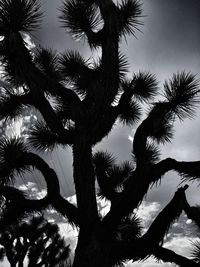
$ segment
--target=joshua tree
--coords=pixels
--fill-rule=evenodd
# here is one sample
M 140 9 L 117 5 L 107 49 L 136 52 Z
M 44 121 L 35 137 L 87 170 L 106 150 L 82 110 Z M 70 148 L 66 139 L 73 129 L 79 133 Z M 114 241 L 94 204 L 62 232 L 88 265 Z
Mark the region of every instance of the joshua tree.
M 168 231 L 171 224 L 184 210 L 189 217 L 200 226 L 198 210 L 188 204 L 185 194 L 186 186 L 179 188 L 170 202 L 159 214 L 145 234 L 141 235 L 137 217 L 132 212 L 138 207 L 151 186 L 161 180 L 165 173 L 172 170 L 177 171 L 185 182 L 200 178 L 200 162 L 180 162 L 173 158 L 159 159 L 158 144 L 170 142 L 172 136 L 172 128 L 175 120 L 193 116 L 197 103 L 198 83 L 194 75 L 183 72 L 174 75 L 164 86 L 162 99 L 152 101 L 158 94 L 156 78 L 152 74 L 145 72 L 134 74 L 130 80 L 125 77 L 128 72 L 126 59 L 119 50 L 121 41 L 126 35 L 134 34 L 141 24 L 141 4 L 136 0 L 123 0 L 118 2 L 110 0 L 65 0 L 60 10 L 60 19 L 63 27 L 77 39 L 86 39 L 91 49 L 100 49 L 101 53 L 100 59 L 96 61 L 85 60 L 78 52 L 69 52 L 58 54 L 52 50 L 39 48 L 34 52 L 29 50 L 23 38 L 23 32 L 29 33 L 37 28 L 41 21 L 40 3 L 36 0 L 0 0 L 0 31 L 1 39 L 0 52 L 6 80 L 11 84 L 13 89 L 6 90 L 1 99 L 0 113 L 2 118 L 13 118 L 22 114 L 24 107 L 32 106 L 40 112 L 43 120 L 35 125 L 29 135 L 29 144 L 39 150 L 51 150 L 58 145 L 72 148 L 73 160 L 73 176 L 77 200 L 77 207 L 71 204 L 60 195 L 59 178 L 43 159 L 24 145 L 22 141 L 15 139 L 3 139 L 0 144 L 1 176 L 0 194 L 5 201 L 6 209 L 2 216 L 3 223 L 12 223 L 25 215 L 24 214 L 42 210 L 51 205 L 71 222 L 79 227 L 79 234 L 73 267 L 109 267 L 129 259 L 134 261 L 146 258 L 151 255 L 166 262 L 171 262 L 183 267 L 199 266 L 196 262 L 162 247 L 164 236 Z M 140 120 L 141 110 L 140 104 L 144 102 L 151 106 L 146 118 L 142 120 L 136 130 L 133 142 L 133 158 L 119 166 L 108 152 L 93 153 L 93 147 L 111 132 L 113 126 L 116 121 L 131 125 Z M 32 167 L 40 170 L 47 184 L 47 194 L 43 199 L 31 200 L 17 189 L 5 184 L 14 179 L 16 172 L 22 172 Z M 96 200 L 97 190 L 94 184 L 97 179 L 101 194 L 112 202 L 110 210 L 103 218 L 99 217 Z
M 67 261 L 69 257 L 69 246 L 67 246 L 63 238 L 60 236 L 57 225 L 48 222 L 41 216 L 35 216 L 27 221 L 21 222 L 19 224 L 7 227 L 4 230 L 0 235 L 0 244 L 3 246 L 1 256 L 6 255 L 11 267 L 20 266 L 18 267 L 23 267 L 25 258 L 27 256 L 28 260 L 27 266 L 31 267 L 42 266 L 51 267 L 60 266 L 60 264 L 66 262 L 65 266 L 70 266 L 67 265 Z

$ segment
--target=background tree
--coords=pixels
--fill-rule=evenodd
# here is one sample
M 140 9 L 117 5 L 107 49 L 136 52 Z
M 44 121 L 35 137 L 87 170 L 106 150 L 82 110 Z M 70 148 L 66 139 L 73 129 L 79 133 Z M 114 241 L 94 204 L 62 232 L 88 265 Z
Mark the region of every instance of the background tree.
M 62 237 L 60 236 L 58 226 L 54 224 L 48 222 L 41 216 L 35 216 L 27 221 L 21 222 L 19 224 L 10 226 L 5 228 L 0 235 L 0 244 L 3 246 L 2 251 L 2 255 L 6 256 L 9 262 L 11 267 L 17 266 L 21 267 L 25 266 L 24 262 L 26 256 L 28 260 L 27 266 L 31 267 L 32 266 L 44 266 L 48 267 L 53 266 L 61 266 L 61 264 L 65 262 L 65 266 L 69 266 L 67 262 L 69 257 L 69 248 Z
M 162 246 L 163 240 L 172 223 L 183 211 L 199 226 L 199 210 L 188 204 L 185 194 L 186 186 L 179 188 L 170 202 L 159 214 L 146 232 L 142 236 L 137 217 L 133 215 L 151 186 L 161 180 L 165 173 L 172 170 L 177 171 L 185 182 L 200 178 L 200 162 L 180 162 L 170 158 L 160 160 L 157 144 L 169 142 L 173 136 L 173 124 L 176 118 L 181 120 L 193 116 L 195 107 L 198 103 L 198 82 L 193 74 L 182 72 L 174 75 L 171 80 L 165 82 L 162 98 L 153 102 L 153 98 L 159 95 L 156 78 L 148 72 L 139 72 L 130 79 L 126 78 L 127 71 L 127 62 L 120 50 L 120 42 L 127 34 L 134 34 L 141 24 L 141 4 L 136 0 L 124 0 L 117 3 L 110 0 L 74 0 L 64 1 L 60 10 L 62 26 L 76 38 L 86 40 L 92 50 L 101 48 L 101 58 L 95 61 L 86 60 L 77 52 L 70 51 L 63 54 L 58 54 L 52 50 L 39 48 L 34 52 L 29 50 L 20 33 L 36 30 L 41 21 L 40 3 L 36 0 L 1 0 L 0 5 L 0 35 L 3 36 L 0 48 L 1 60 L 4 67 L 5 77 L 16 89 L 5 93 L 1 99 L 0 113 L 2 117 L 13 118 L 22 113 L 24 107 L 33 106 L 40 112 L 43 120 L 35 125 L 30 134 L 29 141 L 31 147 L 40 150 L 53 149 L 56 145 L 71 146 L 73 155 L 73 176 L 77 200 L 77 207 L 71 204 L 60 195 L 59 178 L 43 159 L 18 139 L 2 139 L 0 144 L 1 178 L 0 194 L 5 200 L 6 209 L 2 216 L 2 222 L 11 224 L 28 213 L 39 211 L 51 205 L 71 222 L 79 227 L 79 234 L 73 267 L 109 267 L 130 259 L 134 261 L 144 259 L 151 255 L 160 260 L 175 263 L 180 266 L 199 266 L 196 262 L 177 254 Z M 141 119 L 141 104 L 145 102 L 150 105 L 148 116 L 138 125 L 133 142 L 133 158 L 118 166 L 113 156 L 106 152 L 93 153 L 93 147 L 110 133 L 115 122 L 119 121 L 130 126 Z M 47 185 L 47 196 L 38 200 L 31 200 L 20 191 L 5 184 L 14 179 L 16 173 L 20 173 L 37 168 L 43 175 Z M 111 201 L 111 209 L 103 219 L 99 216 L 97 207 L 95 182 L 97 179 L 102 195 Z

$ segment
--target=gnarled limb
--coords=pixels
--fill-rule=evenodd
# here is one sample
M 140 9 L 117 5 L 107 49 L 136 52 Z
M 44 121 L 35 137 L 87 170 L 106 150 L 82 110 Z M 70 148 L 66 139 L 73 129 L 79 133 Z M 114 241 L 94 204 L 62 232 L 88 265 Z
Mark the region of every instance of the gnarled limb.
M 175 252 L 163 247 L 157 246 L 154 251 L 153 249 L 151 252 L 152 256 L 153 255 L 158 259 L 164 261 L 162 262 L 167 262 L 174 263 L 179 266 L 182 267 L 198 267 L 199 265 L 199 264 L 187 258 L 176 253 Z
M 199 209 L 198 207 L 194 207 L 190 206 L 186 198 L 185 199 L 184 206 L 183 208 L 185 212 L 189 219 L 191 219 L 200 229 L 200 214 Z
M 4 196 L 10 199 L 11 195 L 10 192 L 14 192 L 13 196 L 22 196 L 19 199 L 21 205 L 19 205 L 21 214 L 19 216 L 24 213 L 36 210 L 40 210 L 47 207 L 47 205 L 51 205 L 56 208 L 56 210 L 67 217 L 69 213 L 69 221 L 77 225 L 79 220 L 78 217 L 78 212 L 76 207 L 65 199 L 61 197 L 60 192 L 59 180 L 54 170 L 50 168 L 46 162 L 42 158 L 37 155 L 33 153 L 27 152 L 22 153 L 16 156 L 16 160 L 12 166 L 6 166 L 4 170 L 3 168 L 1 174 L 3 176 L 8 175 L 11 168 L 15 168 L 15 164 L 20 167 L 19 162 L 22 162 L 21 169 L 24 166 L 31 166 L 38 169 L 42 174 L 46 182 L 47 186 L 47 196 L 40 200 L 34 200 L 26 199 L 22 192 L 18 190 L 17 191 L 12 188 L 6 187 L 2 187 L 1 191 Z
M 176 218 L 178 218 L 183 210 L 185 202 L 186 197 L 185 196 L 185 191 L 188 187 L 187 184 L 186 186 L 179 188 L 176 192 L 174 196 L 167 206 L 160 212 L 151 225 L 147 231 L 141 238 L 144 242 L 148 244 L 148 247 L 153 247 L 158 245 L 163 242 L 165 234 L 167 234 L 169 228 Z
M 134 153 L 138 169 L 139 167 L 143 168 L 145 164 L 149 164 L 149 162 L 146 158 L 147 148 L 147 138 L 150 136 L 155 135 L 158 130 L 160 130 L 160 126 L 167 120 L 168 113 L 169 113 L 171 109 L 170 105 L 166 102 L 156 104 L 149 114 L 147 118 L 141 123 L 137 129 L 134 137 L 133 146 L 133 153 Z
M 150 168 L 149 177 L 149 181 L 152 182 L 156 182 L 167 172 L 173 170 L 177 172 L 183 177 L 184 181 L 188 181 L 198 179 L 200 178 L 200 161 L 187 162 L 183 161 L 176 161 L 175 159 L 169 158 L 167 158 L 154 165 Z

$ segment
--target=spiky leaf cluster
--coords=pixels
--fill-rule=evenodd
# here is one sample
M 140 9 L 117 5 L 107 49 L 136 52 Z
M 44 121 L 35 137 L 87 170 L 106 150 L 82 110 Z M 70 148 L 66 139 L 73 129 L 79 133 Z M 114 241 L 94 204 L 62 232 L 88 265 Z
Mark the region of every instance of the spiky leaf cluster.
M 158 88 L 158 84 L 155 75 L 152 74 L 148 72 L 139 72 L 138 74 L 134 74 L 132 81 L 130 81 L 129 86 L 130 89 L 133 90 L 133 95 L 141 101 L 148 101 L 153 99 L 157 94 Z
M 107 170 L 107 175 L 110 182 L 113 188 L 118 188 L 120 189 L 121 185 L 123 188 L 123 184 L 130 175 L 133 170 L 133 167 L 130 162 L 126 161 L 119 165 L 114 164 L 112 167 Z
M 38 0 L 1 0 L 0 3 L 0 31 L 1 35 L 4 35 L 10 33 L 8 32 L 27 31 L 31 31 L 37 29 L 40 24 L 41 13 L 40 8 L 40 4 Z
M 138 0 L 124 0 L 120 3 L 119 8 L 119 26 L 120 34 L 124 36 L 132 34 L 135 35 L 135 31 L 138 30 L 139 30 L 139 26 L 143 25 L 142 24 L 140 21 L 141 15 L 141 5 Z
M 101 168 L 102 170 L 106 170 L 106 171 L 110 168 L 112 167 L 116 160 L 116 159 L 113 155 L 106 151 L 107 152 L 103 151 L 99 151 L 95 153 L 93 157 L 93 161 L 96 167 L 97 168 Z
M 163 143 L 170 142 L 173 137 L 173 123 L 174 121 L 171 113 L 167 113 L 164 117 L 160 112 L 160 117 L 159 115 L 152 121 L 151 126 L 149 130 L 149 137 L 151 137 L 153 139 L 158 143 Z
M 141 153 L 137 156 L 143 163 L 147 163 L 154 164 L 158 162 L 160 158 L 160 152 L 158 147 L 151 141 L 147 141 L 146 145 L 144 150 L 141 150 Z M 135 157 L 134 150 L 133 151 L 133 159 L 136 163 L 137 162 L 137 158 Z
M 175 75 L 172 78 L 169 82 L 165 82 L 164 87 L 164 96 L 170 104 L 172 109 L 172 110 L 179 119 L 182 120 L 187 117 L 193 117 L 196 107 L 199 102 L 198 91 L 199 93 L 198 85 L 198 81 L 195 80 L 195 76 L 190 73 L 188 73 L 182 72 Z
M 23 142 L 19 139 L 15 138 L 8 139 L 3 137 L 0 141 L 0 165 L 1 173 L 2 183 L 4 183 L 4 180 L 9 180 L 14 178 L 14 173 L 22 174 L 24 171 L 29 170 L 29 166 L 25 165 L 21 157 L 23 155 L 27 152 L 27 149 Z
M 129 95 L 127 98 L 125 93 L 121 98 L 119 102 L 119 120 L 124 124 L 131 125 L 139 121 L 141 117 L 141 108 L 139 104 L 135 101 L 130 98 Z
M 22 115 L 24 110 L 25 110 L 25 106 L 21 103 L 20 99 L 20 95 L 17 95 L 13 94 L 6 92 L 8 93 L 5 93 L 1 94 L 0 99 L 0 118 L 3 119 L 14 119 Z
M 36 64 L 43 73 L 52 79 L 55 79 L 56 81 L 60 81 L 61 77 L 59 69 L 59 58 L 56 52 L 51 49 L 43 48 L 39 49 L 38 49 L 35 55 L 35 56 L 34 60 Z
M 107 152 L 102 152 L 100 151 L 94 154 L 93 160 L 95 167 L 96 174 L 98 183 L 100 187 L 100 195 L 109 199 L 112 199 L 114 195 L 121 192 L 123 190 L 123 186 L 126 181 L 131 174 L 133 170 L 133 167 L 131 163 L 127 161 L 119 165 L 115 164 L 115 159 L 112 155 Z
M 60 17 L 63 27 L 67 28 L 71 34 L 75 36 L 77 38 L 81 38 L 85 35 L 83 34 L 91 31 L 95 31 L 97 29 L 101 22 L 101 20 L 97 6 L 90 1 L 88 2 L 81 0 L 72 0 L 68 1 L 65 1 L 61 10 L 62 13 Z
M 133 214 L 124 218 L 121 223 L 118 227 L 118 238 L 119 238 L 123 241 L 129 241 L 129 242 L 140 237 L 141 237 L 142 231 L 141 220 L 134 214 Z
M 46 124 L 42 121 L 35 123 L 35 124 L 30 131 L 29 142 L 31 145 L 33 147 L 38 150 L 44 151 L 47 150 L 53 150 L 58 143 L 58 136 L 57 134 L 52 132 Z
M 69 51 L 64 53 L 61 57 L 59 61 L 60 65 L 60 70 L 65 80 L 66 81 L 72 85 L 74 90 L 79 94 L 83 96 L 87 93 L 89 86 L 92 82 L 96 76 L 95 69 L 89 67 L 89 63 L 88 60 L 84 59 L 79 52 L 73 51 Z
M 198 263 L 200 263 L 200 241 L 198 240 L 194 242 L 192 242 L 192 249 L 191 256 L 194 261 Z

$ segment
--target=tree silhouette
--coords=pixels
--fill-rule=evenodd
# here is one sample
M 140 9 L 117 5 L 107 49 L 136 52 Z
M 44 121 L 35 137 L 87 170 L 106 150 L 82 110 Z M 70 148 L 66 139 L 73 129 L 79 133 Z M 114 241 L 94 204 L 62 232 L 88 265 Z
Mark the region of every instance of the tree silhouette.
M 158 144 L 168 143 L 173 137 L 173 125 L 176 118 L 183 120 L 187 117 L 191 118 L 199 101 L 198 96 L 199 91 L 198 82 L 193 74 L 182 72 L 175 74 L 170 81 L 164 83 L 162 100 L 152 100 L 158 95 L 158 88 L 155 76 L 148 72 L 134 73 L 132 79 L 127 79 L 128 65 L 125 57 L 120 50 L 120 42 L 129 34 L 135 35 L 141 24 L 142 11 L 140 2 L 136 0 L 123 0 L 118 2 L 110 0 L 65 0 L 60 10 L 60 20 L 63 26 L 74 38 L 86 40 L 92 51 L 101 48 L 100 60 L 86 60 L 78 52 L 70 51 L 59 54 L 50 49 L 37 48 L 34 52 L 29 50 L 23 38 L 22 32 L 29 33 L 37 28 L 41 22 L 40 2 L 36 0 L 0 0 L 0 33 L 1 37 L 0 49 L 1 59 L 4 69 L 6 81 L 13 85 L 1 97 L 0 113 L 2 118 L 14 118 L 22 114 L 25 107 L 33 107 L 39 111 L 42 117 L 42 121 L 37 122 L 30 133 L 28 146 L 18 139 L 2 139 L 0 143 L 1 181 L 0 193 L 5 202 L 6 208 L 2 215 L 2 224 L 11 224 L 20 219 L 26 214 L 42 210 L 51 205 L 59 212 L 80 229 L 73 267 L 108 267 L 123 263 L 127 258 L 134 261 L 146 259 L 150 255 L 165 262 L 171 262 L 183 267 L 200 266 L 196 262 L 163 247 L 163 240 L 171 225 L 183 211 L 200 227 L 199 209 L 190 206 L 186 199 L 185 192 L 187 186 L 180 187 L 170 202 L 159 214 L 145 233 L 141 235 L 139 221 L 133 211 L 138 207 L 151 186 L 161 180 L 165 173 L 172 170 L 180 174 L 182 181 L 192 181 L 200 178 L 200 161 L 192 162 L 181 162 L 171 158 L 160 159 Z M 73 160 L 73 176 L 77 200 L 77 208 L 60 195 L 59 178 L 54 171 L 41 157 L 32 151 L 30 147 L 40 150 L 52 150 L 59 145 L 72 148 Z M 110 133 L 115 122 L 131 125 L 140 121 L 136 130 L 133 142 L 132 159 L 128 162 L 118 165 L 112 155 L 106 152 L 93 153 L 93 147 Z M 47 193 L 44 198 L 37 200 L 30 199 L 19 190 L 6 184 L 14 179 L 16 173 L 21 173 L 37 168 L 43 175 L 47 185 Z M 100 188 L 100 193 L 112 202 L 110 210 L 102 219 L 98 214 L 95 183 L 96 179 Z M 142 103 L 150 104 L 149 112 L 145 119 L 141 120 Z
M 27 221 L 5 228 L 3 232 L 0 235 L 0 244 L 3 246 L 2 251 L 2 257 L 6 255 L 11 267 L 17 266 L 21 267 L 25 266 L 24 261 L 27 256 L 28 260 L 27 266 L 30 267 L 43 266 L 48 267 L 59 266 L 64 262 L 67 264 L 64 266 L 69 266 L 67 262 L 69 255 L 69 246 L 67 246 L 63 238 L 60 236 L 57 225 L 48 222 L 41 216 L 35 216 Z

